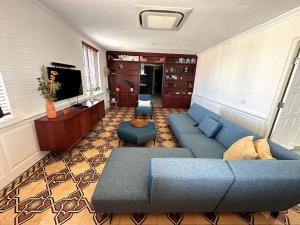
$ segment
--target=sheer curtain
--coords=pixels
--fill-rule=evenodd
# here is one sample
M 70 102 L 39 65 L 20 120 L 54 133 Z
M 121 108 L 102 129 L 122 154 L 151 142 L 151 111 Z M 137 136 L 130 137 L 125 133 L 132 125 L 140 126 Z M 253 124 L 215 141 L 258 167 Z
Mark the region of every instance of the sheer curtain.
M 92 90 L 94 88 L 99 86 L 100 88 L 100 82 L 99 65 L 98 54 L 98 50 L 87 44 L 83 42 L 82 45 L 84 62 L 85 70 L 85 75 L 87 84 L 87 88 L 88 90 Z

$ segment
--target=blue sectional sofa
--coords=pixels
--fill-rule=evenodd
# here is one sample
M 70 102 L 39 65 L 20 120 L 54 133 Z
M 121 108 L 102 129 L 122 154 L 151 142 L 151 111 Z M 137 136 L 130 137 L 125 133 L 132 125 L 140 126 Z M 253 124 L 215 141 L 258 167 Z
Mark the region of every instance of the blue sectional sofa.
M 101 176 L 92 198 L 93 205 L 98 212 L 111 213 L 190 212 L 239 212 L 278 211 L 288 209 L 300 202 L 300 157 L 275 143 L 269 141 L 272 155 L 277 160 L 246 160 L 226 161 L 222 159 L 224 152 L 229 146 L 242 137 L 252 135 L 259 139 L 258 135 L 227 120 L 199 105 L 193 104 L 187 114 L 169 114 L 168 122 L 183 148 L 117 148 L 113 150 Z M 206 137 L 196 125 L 200 123 L 205 117 L 211 117 L 223 125 L 220 131 L 212 138 Z

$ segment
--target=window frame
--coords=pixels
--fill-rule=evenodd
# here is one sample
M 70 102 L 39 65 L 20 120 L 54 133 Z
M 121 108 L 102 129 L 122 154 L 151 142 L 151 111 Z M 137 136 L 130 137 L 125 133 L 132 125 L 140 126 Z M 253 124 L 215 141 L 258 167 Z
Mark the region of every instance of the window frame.
M 10 103 L 6 89 L 3 78 L 1 72 L 0 73 L 0 106 L 2 110 L 4 115 L 1 117 L 0 118 L 0 123 L 5 122 L 7 118 L 12 118 L 12 111 Z

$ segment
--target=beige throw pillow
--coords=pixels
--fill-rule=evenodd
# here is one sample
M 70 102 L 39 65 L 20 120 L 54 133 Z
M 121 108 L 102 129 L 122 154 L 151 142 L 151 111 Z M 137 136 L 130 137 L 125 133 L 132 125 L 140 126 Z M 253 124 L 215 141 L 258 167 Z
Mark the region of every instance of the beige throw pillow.
M 254 140 L 254 145 L 257 153 L 258 155 L 258 159 L 267 160 L 273 160 L 274 158 L 272 156 L 269 145 L 266 139 L 259 139 L 255 141 Z
M 255 159 L 259 156 L 258 155 L 255 149 L 253 141 L 253 136 L 249 136 L 242 138 L 237 141 L 230 146 L 225 152 L 223 156 L 223 159 L 226 160 L 236 160 L 251 159 Z

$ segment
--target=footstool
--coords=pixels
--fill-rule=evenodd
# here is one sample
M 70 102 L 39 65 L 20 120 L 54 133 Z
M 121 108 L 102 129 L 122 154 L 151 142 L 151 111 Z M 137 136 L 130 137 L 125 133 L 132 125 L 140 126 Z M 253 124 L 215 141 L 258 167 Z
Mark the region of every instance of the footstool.
M 120 144 L 120 140 L 123 140 L 131 142 L 135 144 L 141 144 L 150 140 L 153 140 L 155 146 L 156 132 L 156 128 L 154 122 L 148 122 L 148 124 L 146 127 L 138 128 L 132 126 L 130 120 L 129 122 L 125 121 L 127 122 L 121 122 L 118 128 L 117 133 L 119 140 L 119 146 Z

